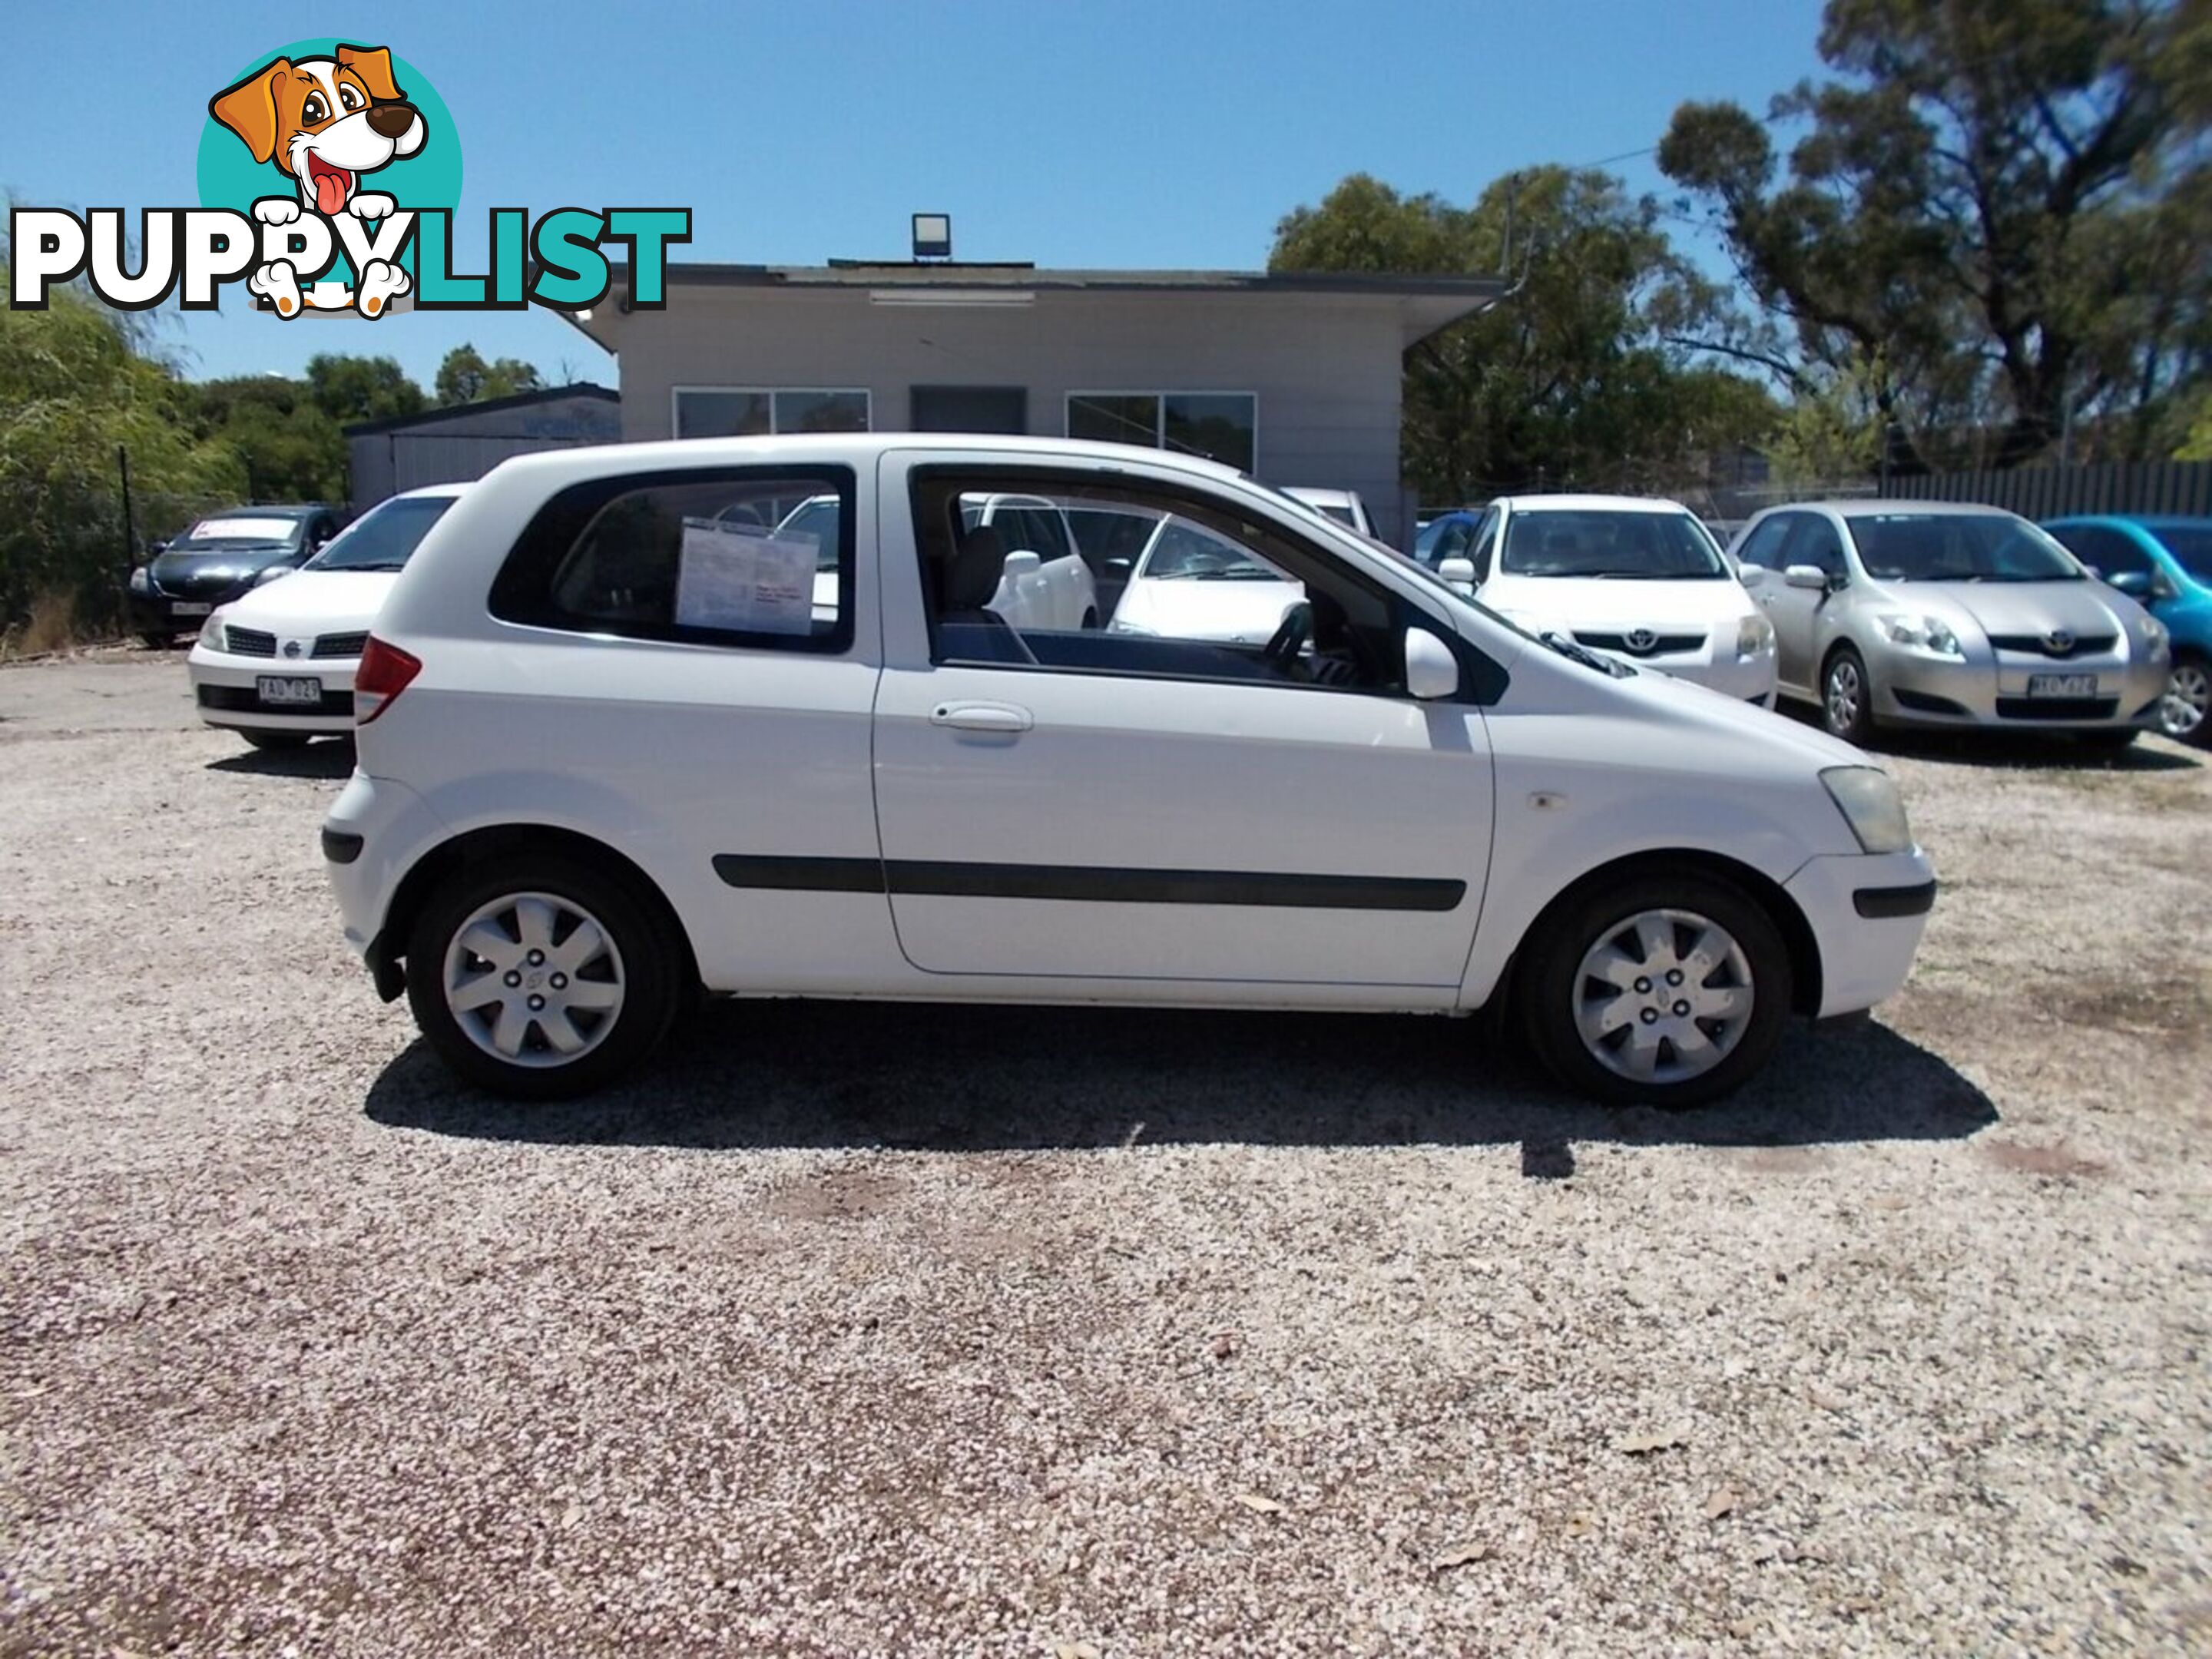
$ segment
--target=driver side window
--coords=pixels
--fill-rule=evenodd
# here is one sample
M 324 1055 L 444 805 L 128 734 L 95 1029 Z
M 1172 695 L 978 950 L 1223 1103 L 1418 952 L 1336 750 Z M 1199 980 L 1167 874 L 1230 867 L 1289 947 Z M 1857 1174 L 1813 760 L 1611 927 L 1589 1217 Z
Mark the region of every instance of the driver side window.
M 1791 536 L 1787 556 L 1790 562 L 1814 565 L 1832 579 L 1847 574 L 1847 568 L 1840 540 L 1833 525 L 1826 517 L 1814 514 L 1801 514 L 1796 532 Z
M 950 465 L 916 472 L 913 505 L 935 663 L 1019 670 L 1182 678 L 1370 691 L 1390 691 L 1403 683 L 1401 630 L 1395 599 L 1273 523 L 1244 517 L 1218 498 L 1094 475 L 994 475 L 986 469 Z M 1093 527 L 1115 514 L 1130 520 L 1128 544 L 1139 549 L 1121 592 L 1109 595 L 1102 614 L 1095 589 L 1071 604 L 1024 561 L 1008 562 L 1018 550 L 1000 513 L 978 511 L 977 503 L 1018 496 L 1037 518 L 1058 521 L 1065 513 Z M 1088 568 L 1069 562 L 1087 586 Z

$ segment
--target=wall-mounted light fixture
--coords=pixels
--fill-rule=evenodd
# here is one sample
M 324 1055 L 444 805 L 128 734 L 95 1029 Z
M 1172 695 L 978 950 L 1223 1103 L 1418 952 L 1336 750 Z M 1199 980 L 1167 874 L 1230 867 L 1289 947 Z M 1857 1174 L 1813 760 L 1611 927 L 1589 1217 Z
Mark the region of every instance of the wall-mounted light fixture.
M 952 254 L 950 215 L 939 213 L 916 213 L 912 216 L 912 241 L 914 259 L 949 259 Z

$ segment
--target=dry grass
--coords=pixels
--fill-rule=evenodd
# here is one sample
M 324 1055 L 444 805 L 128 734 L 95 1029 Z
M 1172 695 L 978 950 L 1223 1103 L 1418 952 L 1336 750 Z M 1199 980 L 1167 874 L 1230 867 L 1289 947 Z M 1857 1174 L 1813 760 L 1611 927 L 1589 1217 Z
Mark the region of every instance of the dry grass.
M 112 638 L 112 629 L 91 625 L 78 617 L 76 595 L 68 589 L 48 589 L 33 599 L 27 620 L 0 630 L 0 661 L 38 657 Z

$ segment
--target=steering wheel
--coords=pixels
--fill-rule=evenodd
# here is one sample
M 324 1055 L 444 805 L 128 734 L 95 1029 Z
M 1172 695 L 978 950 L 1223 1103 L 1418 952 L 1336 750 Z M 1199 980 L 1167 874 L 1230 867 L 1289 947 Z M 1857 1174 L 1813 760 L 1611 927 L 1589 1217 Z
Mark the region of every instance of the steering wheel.
M 1262 659 L 1273 666 L 1286 670 L 1296 661 L 1310 635 L 1312 618 L 1310 603 L 1300 601 L 1286 609 L 1280 623 L 1263 648 Z

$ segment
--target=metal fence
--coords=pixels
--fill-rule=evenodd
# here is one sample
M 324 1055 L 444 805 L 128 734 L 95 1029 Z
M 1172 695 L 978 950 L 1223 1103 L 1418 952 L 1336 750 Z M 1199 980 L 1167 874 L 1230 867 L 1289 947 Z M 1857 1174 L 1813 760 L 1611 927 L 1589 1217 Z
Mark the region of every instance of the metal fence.
M 2030 467 L 2003 471 L 1981 470 L 1885 480 L 1880 493 L 1889 498 L 1978 502 L 2000 507 L 2031 519 L 2044 520 L 2074 514 L 2106 513 L 2212 517 L 2212 463 L 2168 462 Z

